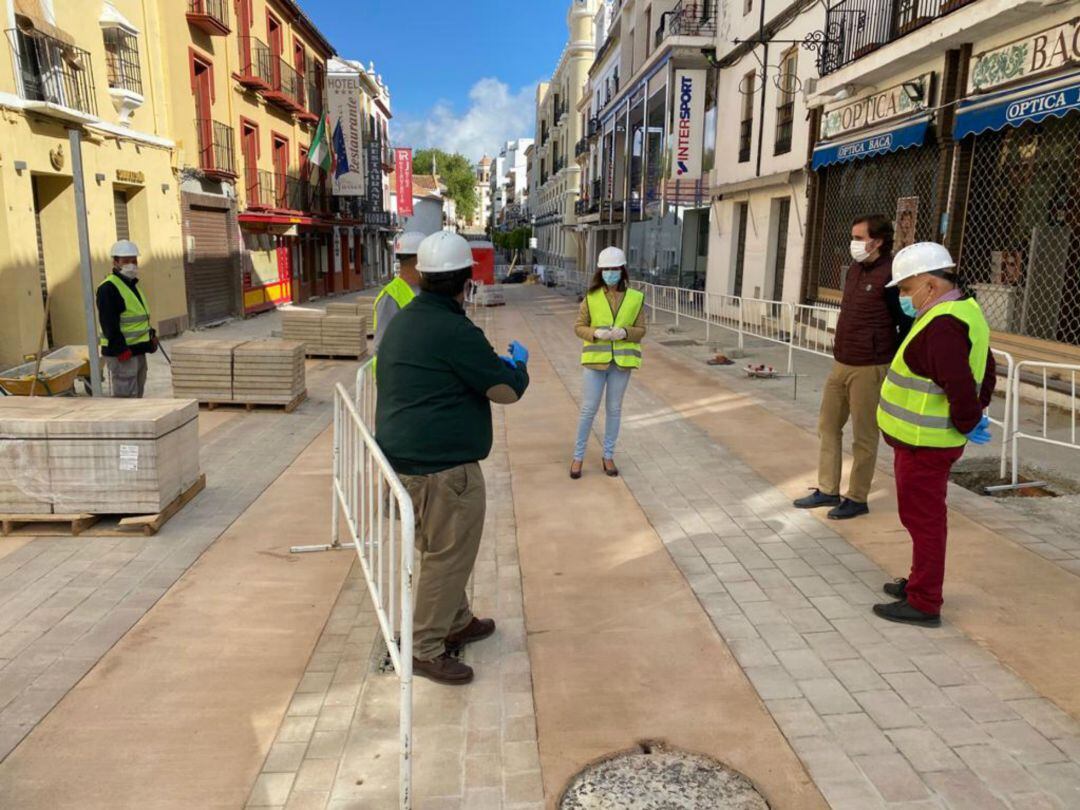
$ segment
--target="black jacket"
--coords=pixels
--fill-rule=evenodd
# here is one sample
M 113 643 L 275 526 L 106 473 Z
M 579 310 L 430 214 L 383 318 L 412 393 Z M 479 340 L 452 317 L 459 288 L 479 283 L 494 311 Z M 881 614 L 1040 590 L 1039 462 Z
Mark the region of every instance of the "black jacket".
M 98 288 L 96 296 L 99 324 L 102 334 L 109 343 L 101 349 L 101 355 L 114 357 L 118 356 L 128 349 L 135 355 L 153 353 L 157 350 L 154 342 L 156 331 L 150 328 L 150 340 L 129 346 L 123 337 L 120 326 L 120 318 L 126 307 L 120 291 L 112 284 L 101 284 Z M 128 279 L 114 269 L 113 274 L 129 287 L 145 303 L 145 299 L 138 287 L 138 279 Z

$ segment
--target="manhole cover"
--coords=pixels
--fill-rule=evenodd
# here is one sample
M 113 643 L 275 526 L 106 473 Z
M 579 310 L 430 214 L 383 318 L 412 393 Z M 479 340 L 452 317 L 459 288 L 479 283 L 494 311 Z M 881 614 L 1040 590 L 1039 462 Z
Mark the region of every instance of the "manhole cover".
M 636 749 L 618 754 L 585 769 L 572 780 L 559 803 L 560 810 L 768 810 L 768 804 L 745 776 L 706 756 L 662 747 L 652 743 L 643 743 Z

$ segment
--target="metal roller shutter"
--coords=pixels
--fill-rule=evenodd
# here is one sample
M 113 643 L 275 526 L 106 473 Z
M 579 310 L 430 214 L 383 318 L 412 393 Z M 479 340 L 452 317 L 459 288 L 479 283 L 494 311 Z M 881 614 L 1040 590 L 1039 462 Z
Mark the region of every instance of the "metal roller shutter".
M 198 326 L 232 317 L 236 312 L 236 294 L 237 280 L 234 276 L 228 225 L 228 216 L 225 210 L 192 206 L 189 210 L 188 233 L 194 244 L 189 246 L 186 264 L 186 271 L 192 322 Z

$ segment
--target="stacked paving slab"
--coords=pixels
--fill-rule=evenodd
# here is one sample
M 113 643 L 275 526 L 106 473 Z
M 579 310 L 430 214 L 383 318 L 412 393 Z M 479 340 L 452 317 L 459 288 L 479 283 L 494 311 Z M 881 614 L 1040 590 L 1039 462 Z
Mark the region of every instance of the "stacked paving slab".
M 361 311 L 361 305 L 353 303 L 333 302 L 327 305 L 327 310 L 288 307 L 282 310 L 283 321 L 282 332 L 283 338 L 303 343 L 307 355 L 362 358 L 367 352 L 367 318 Z
M 290 404 L 306 391 L 304 344 L 297 341 L 270 339 L 247 341 L 233 350 L 233 401 L 247 403 Z
M 194 339 L 177 343 L 171 351 L 173 392 L 175 397 L 181 398 L 188 397 L 202 401 L 227 402 L 233 400 L 233 351 L 245 342 L 241 340 L 220 340 Z
M 158 514 L 198 480 L 199 472 L 198 404 L 190 400 L 47 398 L 0 398 L 0 514 Z

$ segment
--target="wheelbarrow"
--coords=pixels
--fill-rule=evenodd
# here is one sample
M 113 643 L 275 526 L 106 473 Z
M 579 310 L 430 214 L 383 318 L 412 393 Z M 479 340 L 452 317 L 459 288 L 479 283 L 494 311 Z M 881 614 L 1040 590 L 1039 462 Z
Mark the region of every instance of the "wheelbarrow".
M 27 362 L 0 372 L 0 388 L 6 394 L 16 396 L 74 396 L 75 381 L 79 378 L 89 379 L 91 373 L 87 346 L 64 346 L 44 355 L 38 363 L 32 356 Z

